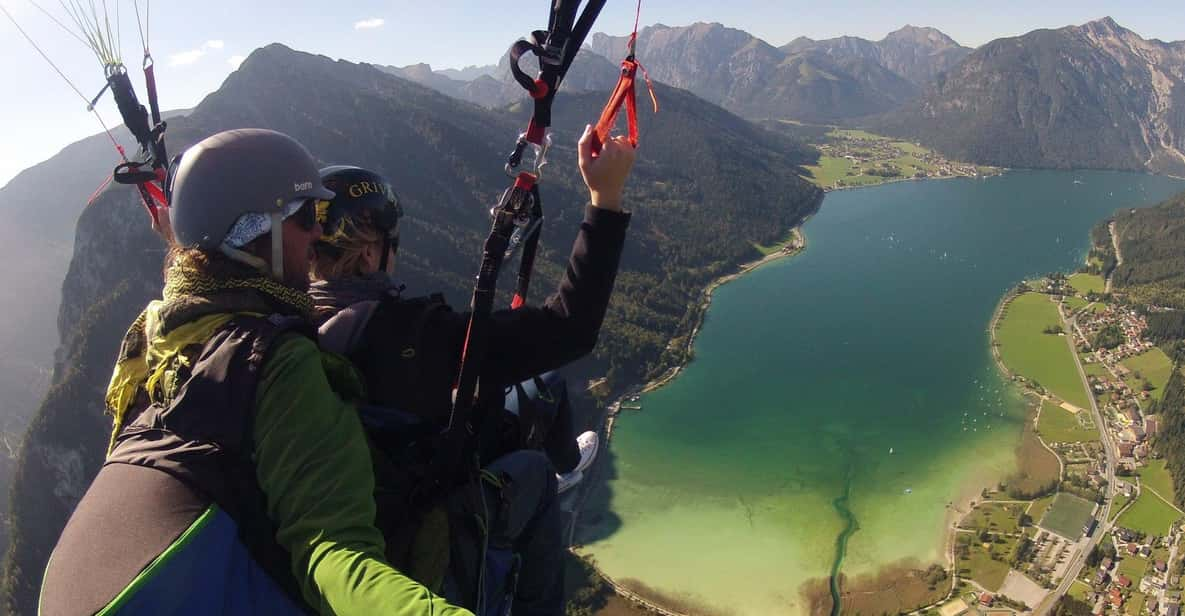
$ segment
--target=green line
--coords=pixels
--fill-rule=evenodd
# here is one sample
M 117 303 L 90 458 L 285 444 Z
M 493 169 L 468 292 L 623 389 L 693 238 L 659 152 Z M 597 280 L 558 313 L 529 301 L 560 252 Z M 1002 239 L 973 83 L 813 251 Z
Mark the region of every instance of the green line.
M 840 572 L 845 555 L 848 541 L 853 534 L 859 530 L 859 523 L 849 507 L 853 475 L 853 465 L 849 463 L 844 485 L 844 490 L 842 495 L 832 501 L 833 506 L 846 524 L 836 539 L 836 551 L 830 574 L 830 589 L 832 600 L 831 616 L 840 616 L 842 608 L 840 589 Z
M 216 505 L 211 505 L 163 552 L 147 567 L 137 575 L 127 587 L 122 591 L 105 607 L 99 612 L 98 616 L 115 613 L 161 569 L 197 537 L 219 510 Z

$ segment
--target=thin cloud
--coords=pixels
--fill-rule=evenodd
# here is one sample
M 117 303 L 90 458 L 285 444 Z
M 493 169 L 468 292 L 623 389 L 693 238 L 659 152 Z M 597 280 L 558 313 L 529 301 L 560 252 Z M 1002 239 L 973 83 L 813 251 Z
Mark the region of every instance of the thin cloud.
M 354 29 L 359 30 L 380 28 L 385 24 L 385 20 L 381 18 L 373 18 L 354 22 Z
M 170 55 L 170 66 L 177 66 L 193 64 L 206 54 L 206 50 L 204 48 L 200 48 Z
M 245 56 L 241 55 L 235 55 L 228 58 L 227 62 L 233 69 L 237 69 L 245 59 Z
M 171 55 L 169 56 L 170 66 L 180 66 L 194 64 L 203 57 L 211 50 L 222 50 L 225 45 L 223 40 L 214 39 L 206 41 L 201 47 Z

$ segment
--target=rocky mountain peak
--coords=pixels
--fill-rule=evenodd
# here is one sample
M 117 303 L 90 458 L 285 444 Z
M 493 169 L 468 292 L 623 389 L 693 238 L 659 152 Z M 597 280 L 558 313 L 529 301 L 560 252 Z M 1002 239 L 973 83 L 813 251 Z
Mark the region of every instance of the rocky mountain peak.
M 1039 30 L 1017 37 L 996 40 L 982 46 L 946 75 L 926 96 L 888 117 L 880 129 L 929 142 L 950 156 L 1008 167 L 1031 167 L 1141 169 L 1176 174 L 1185 173 L 1185 47 L 1146 39 L 1106 17 L 1078 26 Z
M 901 28 L 886 35 L 880 43 L 909 43 L 929 47 L 936 50 L 961 47 L 956 41 L 936 28 L 930 27 L 920 27 L 907 24 Z
M 402 69 L 405 73 L 425 76 L 425 77 L 435 74 L 430 64 L 426 63 L 417 63 L 402 67 Z
M 1107 33 L 1120 34 L 1128 31 L 1117 23 L 1111 16 L 1106 16 L 1086 23 L 1080 28 L 1100 33 Z

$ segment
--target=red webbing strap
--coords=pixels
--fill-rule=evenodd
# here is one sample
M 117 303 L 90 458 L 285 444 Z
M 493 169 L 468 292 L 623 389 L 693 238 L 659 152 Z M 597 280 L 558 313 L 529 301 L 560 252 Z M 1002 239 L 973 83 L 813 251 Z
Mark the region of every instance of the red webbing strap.
M 593 131 L 592 152 L 594 156 L 598 155 L 602 147 L 616 123 L 621 107 L 625 106 L 627 112 L 628 138 L 631 146 L 638 147 L 638 134 L 635 81 L 638 69 L 642 70 L 655 111 L 658 112 L 658 103 L 650 80 L 645 70 L 632 53 L 621 63 L 621 76 L 602 113 Z M 629 47 L 633 51 L 637 35 L 635 31 L 630 40 Z
M 165 196 L 163 190 L 155 182 L 150 182 L 143 185 L 149 194 L 153 198 L 154 204 L 154 209 L 158 209 L 162 207 L 167 207 Z
M 593 132 L 592 151 L 594 155 L 599 153 L 603 144 L 608 140 L 610 131 L 614 128 L 622 105 L 626 105 L 627 113 L 629 138 L 632 145 L 637 146 L 637 131 L 635 81 L 637 65 L 633 60 L 627 59 L 622 62 L 621 69 L 621 75 L 615 88 L 602 112 Z

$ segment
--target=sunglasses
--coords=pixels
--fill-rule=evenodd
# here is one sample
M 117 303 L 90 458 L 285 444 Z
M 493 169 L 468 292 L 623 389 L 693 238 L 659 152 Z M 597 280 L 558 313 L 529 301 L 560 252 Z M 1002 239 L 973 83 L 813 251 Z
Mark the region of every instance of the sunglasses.
M 316 200 L 307 198 L 295 212 L 287 217 L 292 220 L 302 229 L 307 232 L 311 232 L 318 223 L 317 216 Z

